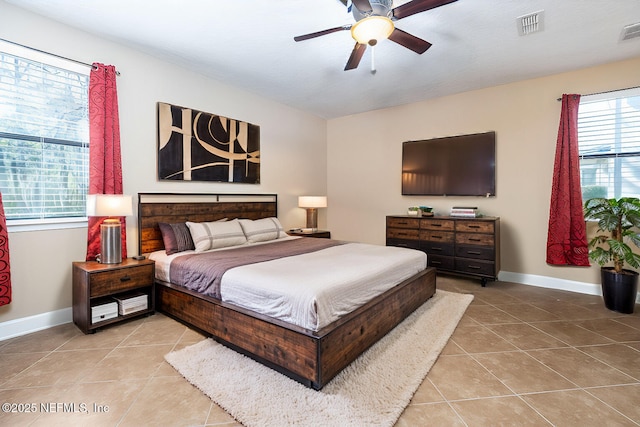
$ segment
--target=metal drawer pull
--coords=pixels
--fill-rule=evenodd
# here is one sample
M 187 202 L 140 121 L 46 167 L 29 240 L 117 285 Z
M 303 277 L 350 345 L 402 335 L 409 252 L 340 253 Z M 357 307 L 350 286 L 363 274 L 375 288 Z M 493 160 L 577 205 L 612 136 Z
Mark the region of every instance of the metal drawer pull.
M 430 236 L 431 238 L 442 239 L 442 236 L 435 236 L 434 235 Z
M 468 265 L 468 268 L 473 269 L 480 269 L 482 268 L 478 266 Z
M 468 254 L 479 255 L 482 253 L 478 251 L 467 251 Z
M 437 247 L 432 247 L 431 249 L 434 251 L 443 251 L 443 248 Z
M 482 239 L 475 238 L 470 238 L 468 239 L 469 241 L 480 242 L 481 240 Z
M 476 225 L 470 225 L 467 227 L 472 228 L 480 228 L 480 226 Z
M 132 279 L 128 276 L 123 276 L 125 277 L 121 277 L 120 280 L 121 282 L 125 282 L 130 280 Z
M 438 265 L 442 264 L 441 262 L 437 261 L 436 262 L 435 260 L 430 263 L 433 265 Z

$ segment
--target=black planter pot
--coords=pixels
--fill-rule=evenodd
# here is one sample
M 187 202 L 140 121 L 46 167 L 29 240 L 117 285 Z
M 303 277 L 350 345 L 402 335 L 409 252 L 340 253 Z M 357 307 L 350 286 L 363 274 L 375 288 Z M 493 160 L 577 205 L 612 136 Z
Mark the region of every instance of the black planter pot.
M 625 274 L 616 274 L 613 268 L 607 267 L 601 269 L 602 292 L 605 305 L 609 310 L 627 314 L 630 314 L 634 312 L 636 298 L 639 273 L 629 270 L 624 270 Z

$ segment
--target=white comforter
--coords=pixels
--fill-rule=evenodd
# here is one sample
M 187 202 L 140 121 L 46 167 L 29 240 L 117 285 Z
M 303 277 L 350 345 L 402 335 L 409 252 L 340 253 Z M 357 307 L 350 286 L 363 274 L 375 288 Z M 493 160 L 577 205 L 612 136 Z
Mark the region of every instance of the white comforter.
M 312 330 L 318 330 L 350 312 L 404 280 L 426 268 L 426 254 L 417 250 L 357 243 L 349 243 L 310 253 L 230 269 L 224 274 L 221 284 L 221 300 Z M 167 280 L 170 260 L 180 255 L 165 256 L 162 250 L 149 257 L 156 261 L 160 279 Z

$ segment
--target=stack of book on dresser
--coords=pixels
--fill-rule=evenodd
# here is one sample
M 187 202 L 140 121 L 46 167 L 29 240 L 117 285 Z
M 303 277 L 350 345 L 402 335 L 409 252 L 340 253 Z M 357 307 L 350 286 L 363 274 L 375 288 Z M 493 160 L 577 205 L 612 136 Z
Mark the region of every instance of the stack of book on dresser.
M 455 217 L 459 217 L 474 218 L 478 216 L 479 216 L 477 210 L 479 209 L 476 207 L 452 207 L 451 209 L 450 216 Z
M 114 297 L 114 298 L 118 304 L 118 311 L 119 315 L 124 315 L 133 313 L 139 311 L 148 309 L 148 295 L 139 291 L 138 293 L 126 294 L 126 295 Z

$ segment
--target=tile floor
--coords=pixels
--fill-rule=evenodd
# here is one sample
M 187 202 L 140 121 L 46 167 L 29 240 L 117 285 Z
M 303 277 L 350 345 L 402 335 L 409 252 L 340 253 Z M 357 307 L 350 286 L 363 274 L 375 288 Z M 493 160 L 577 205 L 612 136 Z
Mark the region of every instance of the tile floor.
M 551 426 L 640 426 L 640 308 L 632 315 L 622 315 L 606 310 L 600 297 L 501 282 L 490 283 L 483 289 L 477 281 L 439 276 L 438 287 L 445 290 L 473 293 L 475 297 L 447 346 L 398 422 L 396 426 Z M 164 354 L 199 341 L 204 337 L 169 318 L 156 315 L 111 327 L 85 337 L 72 323 L 0 342 L 0 403 L 22 404 L 20 413 L 0 411 L 0 426 L 67 426 L 76 425 L 107 426 L 239 426 L 230 416 L 182 378 L 163 359 Z

